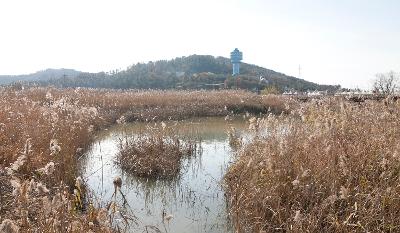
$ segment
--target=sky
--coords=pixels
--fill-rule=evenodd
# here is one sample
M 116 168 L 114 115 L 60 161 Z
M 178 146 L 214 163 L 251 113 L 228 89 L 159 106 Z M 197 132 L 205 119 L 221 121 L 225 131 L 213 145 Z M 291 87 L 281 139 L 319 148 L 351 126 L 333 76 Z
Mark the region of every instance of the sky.
M 377 73 L 392 71 L 400 72 L 400 1 L 395 0 L 200 0 L 36 0 L 0 0 L 0 74 L 25 74 L 48 68 L 71 68 L 82 71 L 95 72 L 123 69 L 135 63 L 169 59 L 196 54 L 228 57 L 233 48 L 239 48 L 243 53 L 243 62 L 254 64 L 283 73 L 322 84 L 338 84 L 344 87 L 369 89 Z

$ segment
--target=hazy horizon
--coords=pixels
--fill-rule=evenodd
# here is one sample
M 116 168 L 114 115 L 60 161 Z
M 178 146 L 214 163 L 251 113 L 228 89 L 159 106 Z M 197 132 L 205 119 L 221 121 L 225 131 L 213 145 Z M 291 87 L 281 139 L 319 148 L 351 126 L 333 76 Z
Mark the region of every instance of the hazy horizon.
M 177 0 L 165 1 L 53 1 L 47 0 L 29 1 L 18 0 L 0 2 L 0 26 L 2 34 L 0 41 L 0 74 L 8 75 L 31 73 L 49 68 L 64 68 L 90 72 L 108 71 L 118 69 L 123 69 L 135 63 L 169 59 L 196 54 L 229 57 L 229 53 L 236 47 L 243 51 L 243 62 L 256 65 L 292 76 L 299 77 L 299 64 L 301 67 L 301 79 L 323 84 L 339 84 L 345 87 L 369 88 L 376 73 L 400 70 L 400 18 L 398 14 L 400 2 L 393 0 L 366 2 L 361 0 L 317 1 L 306 0 L 302 1 L 266 1 L 258 0 L 242 1 L 238 0 L 204 1 Z

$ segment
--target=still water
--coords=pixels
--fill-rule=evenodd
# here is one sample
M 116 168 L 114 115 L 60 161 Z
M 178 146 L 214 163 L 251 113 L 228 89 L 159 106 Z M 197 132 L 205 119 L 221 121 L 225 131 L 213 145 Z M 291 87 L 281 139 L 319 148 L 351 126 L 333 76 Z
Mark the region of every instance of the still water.
M 227 215 L 226 203 L 221 181 L 226 170 L 233 158 L 233 152 L 228 143 L 227 130 L 234 126 L 239 132 L 247 127 L 243 119 L 239 119 L 227 121 L 222 118 L 201 118 L 175 122 L 165 122 L 169 126 L 173 127 L 176 133 L 184 136 L 189 133 L 201 138 L 201 149 L 198 155 L 192 158 L 183 159 L 180 175 L 174 180 L 159 180 L 140 178 L 123 172 L 114 161 L 118 150 L 118 139 L 126 135 L 132 135 L 146 128 L 146 123 L 133 123 L 115 126 L 98 134 L 95 141 L 82 160 L 82 176 L 87 183 L 89 190 L 97 202 L 104 205 L 111 200 L 114 191 L 113 180 L 115 176 L 121 176 L 123 183 L 121 190 L 125 196 L 129 207 L 136 217 L 138 224 L 130 226 L 130 231 L 135 232 L 163 232 L 183 233 L 192 232 L 232 232 Z M 173 217 L 168 221 L 163 220 L 163 212 Z

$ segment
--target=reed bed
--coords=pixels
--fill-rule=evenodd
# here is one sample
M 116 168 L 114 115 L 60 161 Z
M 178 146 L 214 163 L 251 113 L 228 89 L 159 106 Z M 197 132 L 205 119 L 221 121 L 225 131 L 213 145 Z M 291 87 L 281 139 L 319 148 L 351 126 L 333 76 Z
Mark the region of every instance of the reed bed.
M 179 137 L 171 126 L 167 126 L 163 121 L 157 126 L 153 127 L 149 125 L 144 132 L 129 136 L 119 139 L 119 152 L 117 158 L 117 162 L 123 170 L 136 175 L 144 177 L 163 178 L 171 178 L 176 177 L 179 173 L 182 159 L 185 157 L 191 157 L 196 156 L 197 152 L 199 151 L 201 142 L 195 138 Z
M 1 88 L 0 93 L 0 187 L 0 232 L 77 232 L 86 231 L 109 232 L 110 228 L 96 224 L 96 212 L 87 210 L 86 214 L 82 214 L 84 194 L 82 181 L 77 183 L 77 161 L 83 150 L 90 142 L 94 127 L 102 122 L 96 108 L 82 106 L 73 101 L 66 96 L 56 98 L 47 89 L 12 90 L 8 88 Z
M 193 92 L 181 91 L 118 91 L 87 89 L 32 88 L 0 88 L 0 230 L 7 229 L 11 232 L 32 232 L 57 232 L 61 231 L 72 232 L 106 232 L 111 230 L 96 220 L 98 214 L 104 217 L 105 213 L 97 207 L 90 210 L 89 206 L 94 206 L 91 200 L 85 200 L 84 188 L 78 188 L 76 181 L 79 176 L 77 166 L 79 159 L 93 138 L 95 131 L 113 124 L 129 121 L 154 121 L 166 119 L 182 119 L 197 116 L 221 116 L 243 112 L 262 112 L 268 110 L 268 102 L 271 101 L 271 106 L 275 106 L 275 102 L 245 91 L 197 91 Z M 284 111 L 283 105 L 276 111 Z M 87 202 L 86 206 L 81 202 Z M 50 209 L 51 213 L 46 212 Z
M 92 89 L 67 89 L 62 91 L 62 95 L 68 95 L 70 98 L 78 100 L 84 106 L 96 107 L 100 111 L 102 116 L 109 118 L 114 122 L 123 115 L 127 122 L 138 121 L 149 121 L 180 120 L 195 117 L 220 116 L 230 115 L 247 112 L 256 114 L 271 111 L 278 114 L 286 110 L 285 103 L 289 101 L 282 97 L 269 95 L 267 96 L 262 96 L 249 92 L 238 90 L 208 91 L 169 91 L 145 90 L 115 91 Z
M 224 179 L 231 215 L 237 232 L 400 232 L 400 191 L 399 186 L 400 164 L 400 104 L 389 100 L 382 102 L 367 101 L 363 103 L 355 104 L 332 98 L 326 98 L 303 103 L 297 111 L 293 111 L 287 116 L 270 116 L 253 122 L 251 127 L 254 131 L 255 136 L 251 143 L 243 146 L 238 152 L 237 159 L 229 169 Z

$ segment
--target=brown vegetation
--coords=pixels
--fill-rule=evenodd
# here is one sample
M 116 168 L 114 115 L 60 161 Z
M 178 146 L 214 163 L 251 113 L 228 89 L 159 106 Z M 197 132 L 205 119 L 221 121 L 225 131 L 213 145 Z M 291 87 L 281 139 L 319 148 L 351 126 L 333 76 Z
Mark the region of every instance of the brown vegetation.
M 0 219 L 3 227 L 10 229 L 20 229 L 21 233 L 34 229 L 39 232 L 57 232 L 60 226 L 71 231 L 108 230 L 95 220 L 99 214 L 104 217 L 105 213 L 95 208 L 91 211 L 87 210 L 82 215 L 84 192 L 75 183 L 78 176 L 77 165 L 78 160 L 84 150 L 90 143 L 94 131 L 118 121 L 180 119 L 197 116 L 215 116 L 247 111 L 252 112 L 258 112 L 267 111 L 269 100 L 248 92 L 240 91 L 196 91 L 192 92 L 164 91 L 118 91 L 75 89 L 30 88 L 25 90 L 21 88 L 0 88 Z M 283 107 L 278 104 L 272 103 L 272 111 L 283 111 Z M 76 228 L 77 224 L 82 227 Z
M 288 116 L 270 116 L 256 122 L 253 128 L 257 130 L 255 139 L 240 150 L 236 161 L 229 169 L 225 177 L 226 189 L 232 218 L 237 232 L 400 232 L 400 201 L 399 177 L 400 173 L 400 108 L 399 103 L 387 101 L 384 103 L 368 101 L 357 104 L 326 98 L 305 103 Z
M 133 174 L 146 177 L 169 178 L 175 177 L 179 173 L 181 165 L 181 161 L 184 156 L 195 156 L 200 145 L 199 141 L 192 138 L 179 138 L 174 129 L 161 122 L 160 127 L 154 127 L 148 126 L 145 131 L 131 136 L 127 136 L 119 140 L 119 153 L 117 159 L 118 164 L 125 170 Z

